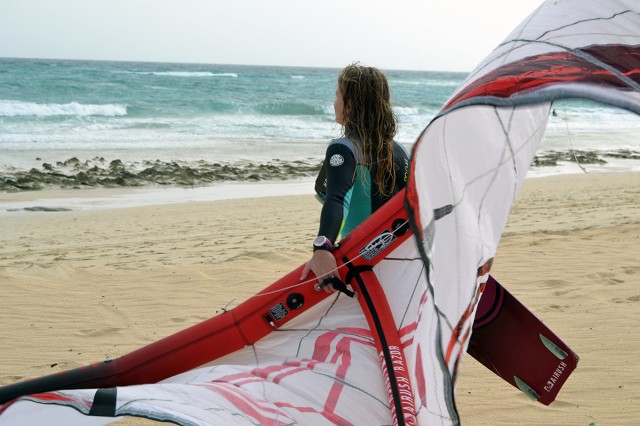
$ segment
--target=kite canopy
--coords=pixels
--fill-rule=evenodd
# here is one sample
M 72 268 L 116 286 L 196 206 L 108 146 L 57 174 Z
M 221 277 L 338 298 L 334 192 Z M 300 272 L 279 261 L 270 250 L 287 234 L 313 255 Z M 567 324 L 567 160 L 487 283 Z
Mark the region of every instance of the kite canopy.
M 180 349 L 198 351 L 192 356 L 151 355 L 149 363 L 164 362 L 171 376 L 117 382 L 118 387 L 94 386 L 104 389 L 64 390 L 27 395 L 0 406 L 0 425 L 49 424 L 105 424 L 114 420 L 113 416 L 131 415 L 188 425 L 215 424 L 393 424 L 449 425 L 459 423 L 453 392 L 457 372 L 471 335 L 473 316 L 512 203 L 542 138 L 553 100 L 572 98 L 588 99 L 640 113 L 640 4 L 636 1 L 552 0 L 539 7 L 476 68 L 427 127 L 415 144 L 406 199 L 392 200 L 343 241 L 341 277 L 359 291 L 358 301 L 341 293 L 319 297 L 308 282 L 297 288 L 297 270 L 239 307 L 180 337 L 191 336 Z M 237 334 L 237 348 L 220 338 L 215 345 L 204 338 L 208 326 Z M 308 305 L 295 314 L 301 299 L 288 298 L 280 304 L 269 301 L 291 291 L 292 284 Z M 376 238 L 360 249 L 356 243 L 372 233 Z M 414 237 L 403 227 L 407 214 Z M 255 314 L 255 324 L 241 322 Z
M 439 325 L 440 341 L 423 343 L 425 347 L 447 348 L 451 341 L 455 341 L 454 355 L 443 359 L 454 383 L 457 365 L 469 340 L 461 339 L 470 328 L 469 319 L 464 316 L 469 304 L 473 304 L 480 284 L 476 282 L 477 271 L 494 257 L 509 211 L 544 134 L 552 102 L 561 99 L 582 98 L 625 109 L 640 114 L 640 5 L 635 1 L 570 1 L 546 1 L 506 38 L 467 78 L 421 135 L 414 148 L 406 202 L 414 234 L 423 236 L 419 249 L 425 264 L 431 267 L 428 281 L 430 301 L 435 301 L 424 323 Z M 457 421 L 456 411 L 448 405 L 438 415 L 425 415 L 425 424 L 437 424 Z M 437 221 L 433 212 L 444 206 L 453 206 L 452 213 Z M 453 393 L 444 399 L 453 400 Z

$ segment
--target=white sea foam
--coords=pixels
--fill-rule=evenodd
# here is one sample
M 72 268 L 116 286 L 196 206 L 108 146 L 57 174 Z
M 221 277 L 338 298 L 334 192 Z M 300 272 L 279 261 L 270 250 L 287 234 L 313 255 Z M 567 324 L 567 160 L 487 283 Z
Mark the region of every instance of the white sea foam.
M 238 74 L 236 73 L 214 73 L 214 76 L 217 77 L 228 77 L 237 78 L 238 76 Z
M 449 87 L 454 88 L 458 87 L 462 83 L 462 79 L 459 81 L 447 81 L 437 80 L 393 80 L 393 84 L 400 85 L 424 86 L 439 87 Z
M 77 102 L 73 102 L 64 104 L 55 104 L 57 103 L 46 104 L 8 100 L 0 100 L 0 116 L 5 117 L 28 116 L 123 116 L 127 115 L 127 109 L 126 105 L 112 104 L 105 104 L 101 105 L 91 104 L 82 104 Z
M 394 107 L 394 112 L 399 115 L 415 115 L 419 114 L 419 109 L 416 107 Z
M 324 105 L 321 107 L 324 114 L 328 115 L 332 115 L 335 113 L 333 105 Z
M 576 108 L 570 109 L 558 108 L 553 110 L 555 114 L 549 120 L 548 127 L 562 129 L 567 127 L 573 130 L 582 130 L 608 132 L 613 130 L 617 131 L 624 130 L 637 130 L 640 123 L 640 119 L 638 115 L 618 109 L 602 107 L 599 109 Z

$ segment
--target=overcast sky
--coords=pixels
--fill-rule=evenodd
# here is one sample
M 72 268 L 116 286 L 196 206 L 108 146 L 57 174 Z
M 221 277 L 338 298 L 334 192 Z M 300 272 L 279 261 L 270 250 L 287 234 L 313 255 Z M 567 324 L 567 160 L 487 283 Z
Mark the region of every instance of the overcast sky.
M 18 57 L 238 64 L 340 67 L 354 61 L 387 69 L 404 69 L 470 71 L 527 16 L 541 4 L 540 0 L 226 0 L 0 0 L 0 57 Z

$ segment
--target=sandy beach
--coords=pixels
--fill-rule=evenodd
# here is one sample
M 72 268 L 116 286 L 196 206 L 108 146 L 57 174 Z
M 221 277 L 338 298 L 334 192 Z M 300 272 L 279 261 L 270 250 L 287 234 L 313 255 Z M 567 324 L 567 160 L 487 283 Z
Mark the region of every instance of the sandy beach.
M 75 211 L 23 211 L 0 215 L 0 342 L 0 384 L 47 374 L 119 356 L 210 317 L 244 300 L 306 260 L 310 243 L 316 232 L 320 206 L 310 194 Z M 463 363 L 457 388 L 457 405 L 464 425 L 630 425 L 640 420 L 640 294 L 640 173 L 598 173 L 527 179 L 512 210 L 494 265 L 493 274 L 580 355 L 580 363 L 554 403 L 549 408 L 531 401 L 468 356 Z M 34 201 L 43 196 L 41 191 L 0 194 L 0 201 Z M 59 190 L 47 194 L 57 198 L 93 196 L 92 190 Z M 139 424 L 152 422 L 125 418 L 117 424 Z

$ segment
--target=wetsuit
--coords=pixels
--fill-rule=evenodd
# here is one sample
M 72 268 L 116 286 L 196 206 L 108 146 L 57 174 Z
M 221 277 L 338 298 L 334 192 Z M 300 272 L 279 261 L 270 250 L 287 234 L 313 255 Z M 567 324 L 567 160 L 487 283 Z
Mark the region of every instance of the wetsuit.
M 320 174 L 316 180 L 315 190 L 324 205 L 322 210 L 318 235 L 324 236 L 335 243 L 339 235 L 345 236 L 399 191 L 406 186 L 409 167 L 409 157 L 404 148 L 394 141 L 393 146 L 393 157 L 396 177 L 394 186 L 390 196 L 385 197 L 381 195 L 372 179 L 375 175 L 377 163 L 373 158 L 371 169 L 360 163 L 361 156 L 356 145 L 348 138 L 340 138 L 332 141 L 327 148 L 326 155 Z

